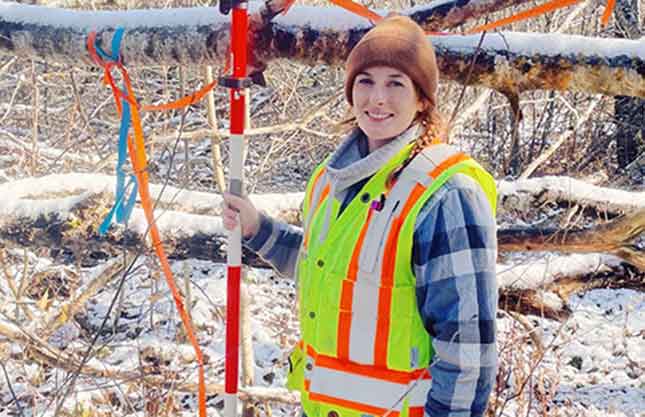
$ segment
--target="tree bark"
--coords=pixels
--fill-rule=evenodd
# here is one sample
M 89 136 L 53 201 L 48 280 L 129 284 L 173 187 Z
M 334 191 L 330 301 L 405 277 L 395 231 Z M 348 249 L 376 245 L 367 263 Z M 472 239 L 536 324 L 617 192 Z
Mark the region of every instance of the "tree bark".
M 625 264 L 610 266 L 602 266 L 599 271 L 575 272 L 571 271 L 571 275 L 562 276 L 534 288 L 516 288 L 512 286 L 500 288 L 499 299 L 499 308 L 517 313 L 534 315 L 560 321 L 568 318 L 572 312 L 568 304 L 568 300 L 571 295 L 598 288 L 620 288 L 633 289 L 639 291 L 645 291 L 645 271 L 638 271 Z M 524 276 L 527 281 L 540 282 L 544 280 L 543 272 L 536 268 L 531 276 Z M 528 269 L 531 265 L 520 265 Z
M 637 158 L 639 150 L 645 147 L 645 99 L 625 96 L 616 96 L 614 104 L 614 109 L 617 129 L 615 135 L 617 146 L 617 158 L 619 169 L 625 169 Z M 618 38 L 639 39 L 642 35 L 639 12 L 638 0 L 618 0 L 615 10 L 615 25 L 614 36 Z
M 214 8 L 173 9 L 118 12 L 87 12 L 0 3 L 0 51 L 6 54 L 81 65 L 93 65 L 86 50 L 87 32 L 97 30 L 97 40 L 102 49 L 109 50 L 115 27 L 125 27 L 125 34 L 120 53 L 127 66 L 190 65 L 205 65 L 225 62 L 229 44 L 229 20 Z M 437 53 L 439 69 L 445 79 L 464 84 L 486 86 L 509 96 L 536 89 L 580 91 L 590 93 L 645 97 L 645 54 L 642 41 L 616 40 L 560 35 L 507 33 L 487 34 L 470 71 L 481 35 L 431 37 Z M 332 22 L 337 15 L 350 24 L 342 29 L 326 27 L 314 21 L 321 9 L 295 5 L 285 16 L 276 16 L 283 8 L 283 0 L 275 0 L 251 11 L 252 66 L 261 71 L 272 59 L 284 58 L 310 65 L 320 64 L 341 65 L 352 48 L 370 27 L 364 18 L 349 19 L 335 8 L 325 8 Z M 524 2 L 504 0 L 469 1 L 462 5 L 456 2 L 407 11 L 425 27 L 430 29 L 454 27 L 472 17 Z M 141 21 L 160 23 L 144 27 Z M 40 17 L 47 12 L 46 21 Z
M 619 257 L 645 272 L 645 248 L 640 248 L 635 242 L 645 231 L 645 208 L 617 219 L 611 222 L 588 229 L 568 230 L 530 228 L 506 230 L 499 230 L 498 235 L 499 250 L 503 252 L 524 251 L 555 251 L 565 253 L 608 253 Z

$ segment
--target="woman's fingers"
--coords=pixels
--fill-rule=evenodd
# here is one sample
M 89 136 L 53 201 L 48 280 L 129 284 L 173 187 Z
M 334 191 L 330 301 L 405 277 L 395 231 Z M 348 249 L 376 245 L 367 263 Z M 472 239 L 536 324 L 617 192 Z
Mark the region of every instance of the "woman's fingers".
M 241 226 L 243 235 L 246 237 L 251 236 L 256 233 L 259 227 L 259 213 L 252 203 L 246 198 L 236 196 L 226 192 L 223 194 L 222 211 L 222 218 L 226 229 L 231 230 L 237 226 L 239 220 Z
M 249 203 L 247 199 L 239 197 L 229 193 L 225 192 L 223 195 L 224 202 L 232 209 L 238 212 L 242 211 Z
M 227 219 L 223 219 L 223 224 L 226 230 L 233 230 L 237 225 L 237 221 L 235 220 Z

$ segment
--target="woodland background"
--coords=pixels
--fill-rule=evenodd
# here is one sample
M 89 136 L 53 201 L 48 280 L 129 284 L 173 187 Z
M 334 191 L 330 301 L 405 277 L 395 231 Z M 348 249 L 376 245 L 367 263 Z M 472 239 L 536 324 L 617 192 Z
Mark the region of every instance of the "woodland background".
M 153 252 L 144 239 L 145 227 L 137 210 L 127 228 L 116 224 L 105 237 L 96 230 L 112 204 L 119 120 L 110 90 L 102 82 L 101 68 L 1 55 L 0 64 L 0 415 L 10 416 L 138 416 L 195 415 L 196 370 L 194 358 Z M 489 89 L 442 82 L 439 105 L 448 119 L 453 115 L 452 141 L 491 170 L 504 190 L 498 221 L 501 241 L 499 338 L 500 370 L 488 415 L 645 416 L 645 260 L 645 106 L 643 98 L 615 97 L 578 92 L 532 91 L 519 95 L 520 120 L 508 97 Z M 174 271 L 207 358 L 210 413 L 221 408 L 225 296 L 222 234 L 217 202 L 227 164 L 228 91 L 219 87 L 205 100 L 184 110 L 144 114 L 143 123 L 148 147 L 150 180 L 165 191 L 157 210 Z M 312 170 L 341 140 L 335 125 L 348 111 L 342 94 L 343 68 L 276 60 L 264 71 L 268 85 L 251 87 L 250 128 L 245 169 L 247 192 L 267 211 L 297 225 L 301 193 Z M 297 337 L 295 284 L 264 267 L 262 261 L 247 253 L 244 386 L 245 415 L 298 416 L 297 397 L 283 390 L 286 356 Z M 605 29 L 598 25 L 603 8 L 592 0 L 503 30 L 644 39 L 645 3 L 619 0 L 617 15 Z M 138 98 L 145 103 L 166 102 L 196 90 L 221 71 L 220 67 L 176 66 L 128 67 Z M 101 10 L 209 6 L 217 3 L 190 1 L 81 1 L 53 0 L 37 4 L 85 10 Z M 520 10 L 511 7 L 451 30 L 457 32 Z M 415 1 L 365 2 L 369 7 L 403 10 L 415 5 Z M 322 0 L 295 4 L 329 6 Z

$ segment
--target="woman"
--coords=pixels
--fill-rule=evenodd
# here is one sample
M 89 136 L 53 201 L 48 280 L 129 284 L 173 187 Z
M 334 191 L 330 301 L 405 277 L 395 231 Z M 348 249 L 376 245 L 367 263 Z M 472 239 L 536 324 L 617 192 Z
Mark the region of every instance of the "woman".
M 434 51 L 420 27 L 407 17 L 397 16 L 384 19 L 362 38 L 349 55 L 346 65 L 345 94 L 357 124 L 337 150 L 314 171 L 305 195 L 302 231 L 260 214 L 249 201 L 226 194 L 222 220 L 229 231 L 240 221 L 246 245 L 264 257 L 284 276 L 297 276 L 299 289 L 301 340 L 290 357 L 289 387 L 300 390 L 304 414 L 310 417 L 419 416 L 480 416 L 485 412 L 496 369 L 495 324 L 497 293 L 495 274 L 496 244 L 494 213 L 495 191 L 493 179 L 476 162 L 441 141 L 441 127 L 436 108 L 438 73 Z

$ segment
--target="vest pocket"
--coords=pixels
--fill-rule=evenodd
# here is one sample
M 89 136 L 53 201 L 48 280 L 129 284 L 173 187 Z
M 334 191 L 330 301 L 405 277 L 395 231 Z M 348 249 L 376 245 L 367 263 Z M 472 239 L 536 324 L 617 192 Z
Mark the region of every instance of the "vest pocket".
M 392 200 L 386 200 L 384 207 L 380 212 L 373 209 L 372 216 L 373 216 L 365 237 L 359 260 L 359 268 L 364 271 L 369 273 L 380 272 L 375 270 L 378 259 L 387 256 L 394 256 L 394 254 L 383 254 L 384 247 L 396 212 L 401 202 Z

